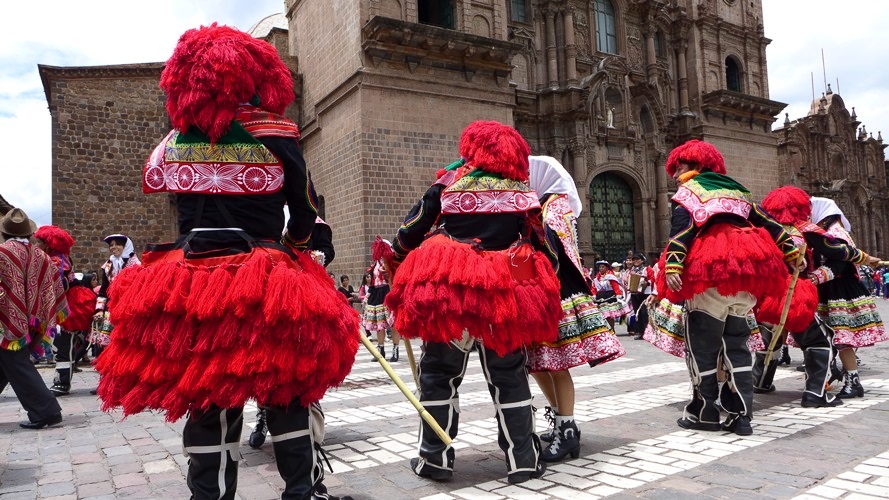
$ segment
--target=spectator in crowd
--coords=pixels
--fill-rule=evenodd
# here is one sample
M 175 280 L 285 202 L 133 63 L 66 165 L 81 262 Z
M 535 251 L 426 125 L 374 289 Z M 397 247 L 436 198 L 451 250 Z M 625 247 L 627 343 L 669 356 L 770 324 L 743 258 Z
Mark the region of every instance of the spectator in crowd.
M 340 285 L 337 290 L 344 295 L 350 303 L 359 303 L 362 301 L 358 296 L 358 294 L 350 284 L 350 280 L 347 274 L 340 276 Z
M 29 421 L 20 423 L 21 427 L 28 429 L 39 429 L 62 422 L 61 407 L 44 383 L 42 377 L 30 360 L 30 348 L 43 340 L 44 332 L 55 324 L 67 308 L 61 276 L 49 256 L 29 242 L 38 227 L 21 208 L 12 208 L 0 221 L 0 235 L 4 240 L 0 245 L 0 328 L 4 333 L 0 339 L 0 392 L 9 384 L 27 413 Z

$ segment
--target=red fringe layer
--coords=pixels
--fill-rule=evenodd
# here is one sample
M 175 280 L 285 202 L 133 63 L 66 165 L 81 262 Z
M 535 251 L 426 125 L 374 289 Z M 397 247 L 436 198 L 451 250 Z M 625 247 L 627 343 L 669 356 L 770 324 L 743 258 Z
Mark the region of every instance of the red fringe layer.
M 504 355 L 528 344 L 557 341 L 559 319 L 562 315 L 558 280 L 546 257 L 526 244 L 509 250 L 497 251 L 479 251 L 466 244 L 457 242 L 444 235 L 436 235 L 424 242 L 420 248 L 410 253 L 398 269 L 385 303 L 395 315 L 395 327 L 402 336 L 434 342 L 448 342 L 462 338 L 464 329 L 500 355 Z
M 809 280 L 801 277 L 797 281 L 786 321 L 784 327 L 784 331 L 795 333 L 800 333 L 806 330 L 814 320 L 818 304 L 818 291 L 816 285 Z M 786 299 L 786 294 L 793 276 L 788 274 L 783 283 L 783 293 L 771 295 L 764 298 L 759 302 L 755 313 L 758 321 L 776 325 L 780 322 L 780 318 Z
M 785 277 L 789 275 L 781 253 L 765 228 L 739 227 L 728 224 L 716 224 L 698 235 L 690 248 L 682 278 L 682 289 L 675 293 L 666 286 L 664 275 L 658 277 L 658 290 L 665 290 L 666 297 L 670 302 L 678 303 L 710 288 L 716 288 L 721 295 L 730 296 L 743 291 L 749 292 L 760 301 L 769 296 L 782 296 L 786 291 Z M 666 267 L 661 256 L 661 270 Z
M 359 344 L 359 319 L 357 313 L 331 285 L 325 270 L 301 252 L 294 261 L 278 250 L 258 249 L 244 263 L 207 266 L 180 262 L 176 251 L 145 259 L 149 264 L 128 268 L 117 277 L 110 290 L 110 312 L 114 327 L 111 343 L 95 363 L 101 375 L 99 389 L 103 411 L 122 406 L 125 416 L 149 409 L 165 411 L 167 420 L 173 422 L 193 408 L 207 409 L 211 404 L 224 408 L 243 406 L 248 399 L 271 405 L 287 405 L 297 397 L 306 406 L 321 399 L 328 388 L 339 385 L 351 369 Z

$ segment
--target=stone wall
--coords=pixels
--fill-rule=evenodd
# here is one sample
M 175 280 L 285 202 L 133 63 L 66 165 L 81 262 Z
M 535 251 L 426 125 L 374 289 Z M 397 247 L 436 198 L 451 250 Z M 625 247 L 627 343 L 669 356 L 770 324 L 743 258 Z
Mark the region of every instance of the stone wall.
M 124 233 L 131 237 L 139 255 L 145 243 L 171 240 L 176 235 L 174 209 L 169 195 L 144 195 L 141 191 L 141 172 L 150 152 L 171 128 L 164 107 L 163 94 L 158 85 L 162 63 L 107 67 L 69 68 L 39 67 L 51 114 L 53 223 L 69 231 L 77 242 L 72 253 L 75 266 L 80 270 L 97 269 L 109 256 L 103 237 L 112 233 Z

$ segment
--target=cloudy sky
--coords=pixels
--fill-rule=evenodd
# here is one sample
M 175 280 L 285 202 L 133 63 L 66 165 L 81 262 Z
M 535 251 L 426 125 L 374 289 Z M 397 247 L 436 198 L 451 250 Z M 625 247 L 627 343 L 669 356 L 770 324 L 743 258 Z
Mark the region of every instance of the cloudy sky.
M 155 0 L 148 2 L 97 0 L 64 1 L 49 0 L 17 3 L 15 14 L 0 16 L 0 147 L 7 159 L 0 162 L 0 194 L 13 205 L 22 207 L 40 224 L 51 223 L 51 194 L 50 117 L 36 65 L 81 66 L 166 61 L 180 34 L 187 29 L 215 21 L 246 30 L 270 13 L 283 12 L 283 0 Z M 889 68 L 879 55 L 889 44 L 889 14 L 872 0 L 763 0 L 765 35 L 773 40 L 767 51 L 771 99 L 790 104 L 786 110 L 792 119 L 806 115 L 811 102 L 813 73 L 817 96 L 823 91 L 822 48 L 824 52 L 827 79 L 850 107 L 855 106 L 859 118 L 870 132 L 884 131 L 889 142 Z

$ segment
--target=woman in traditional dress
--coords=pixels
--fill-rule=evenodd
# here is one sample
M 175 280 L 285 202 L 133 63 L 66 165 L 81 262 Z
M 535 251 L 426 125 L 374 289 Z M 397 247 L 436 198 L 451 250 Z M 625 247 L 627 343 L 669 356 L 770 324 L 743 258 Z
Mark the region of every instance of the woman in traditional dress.
M 575 389 L 569 369 L 583 364 L 598 365 L 622 356 L 626 352 L 608 323 L 599 311 L 592 293 L 583 276 L 583 269 L 577 244 L 576 222 L 583 208 L 572 177 L 554 158 L 543 156 L 530 156 L 530 186 L 541 196 L 543 241 L 551 261 L 555 262 L 560 284 L 562 317 L 560 321 L 557 341 L 536 343 L 529 350 L 529 370 L 549 403 L 548 411 L 553 413 L 553 429 L 540 438 L 551 443 L 541 452 L 540 459 L 550 462 L 561 460 L 567 456 L 578 458 L 580 450 L 580 432 L 574 418 Z

